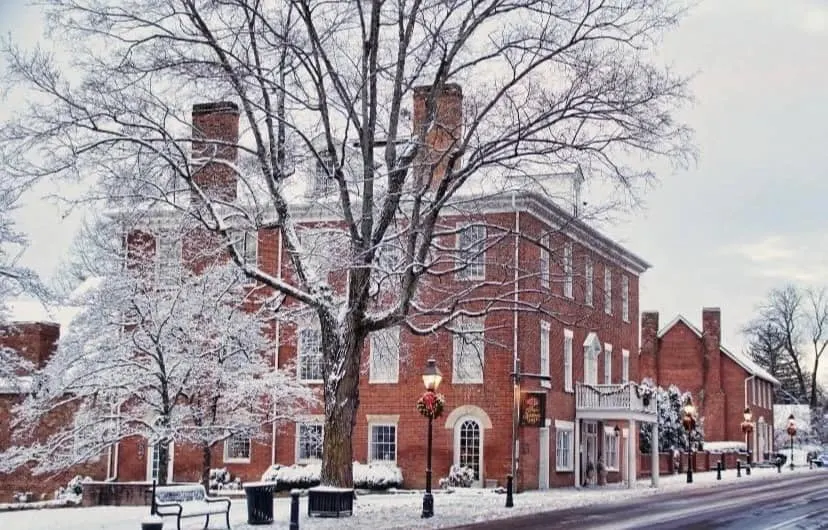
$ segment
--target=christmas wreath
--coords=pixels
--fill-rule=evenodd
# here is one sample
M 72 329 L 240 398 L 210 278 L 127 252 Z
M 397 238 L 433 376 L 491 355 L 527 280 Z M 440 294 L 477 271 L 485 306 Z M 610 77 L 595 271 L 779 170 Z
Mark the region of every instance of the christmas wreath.
M 418 412 L 423 416 L 428 418 L 435 419 L 441 416 L 445 403 L 445 399 L 442 394 L 438 394 L 432 391 L 427 391 L 418 399 L 416 407 Z

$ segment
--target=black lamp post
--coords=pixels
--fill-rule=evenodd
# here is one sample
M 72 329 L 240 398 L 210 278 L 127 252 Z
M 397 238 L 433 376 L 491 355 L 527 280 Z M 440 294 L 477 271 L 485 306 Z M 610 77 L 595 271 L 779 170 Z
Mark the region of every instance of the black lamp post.
M 434 516 L 433 497 L 431 489 L 432 477 L 432 429 L 433 415 L 428 415 L 428 422 L 427 451 L 426 489 L 423 499 L 422 518 L 428 518 Z M 425 371 L 422 376 L 427 393 L 434 394 L 441 381 L 442 377 L 434 359 L 428 359 Z
M 682 419 L 682 423 L 686 433 L 688 449 L 687 470 L 687 474 L 686 483 L 693 483 L 693 478 L 692 451 L 693 453 L 692 439 L 696 424 L 696 409 L 692 403 L 692 399 L 689 395 L 688 397 L 683 410 L 684 414 Z
M 754 428 L 752 421 L 752 414 L 750 408 L 746 407 L 743 414 L 744 421 L 741 424 L 742 431 L 745 435 L 746 450 L 747 456 L 747 465 L 746 472 L 749 476 L 751 472 L 752 454 L 750 449 L 749 440 L 750 436 Z
M 793 413 L 788 417 L 787 432 L 790 437 L 790 469 L 793 470 L 794 468 L 793 453 L 794 438 L 796 434 L 797 430 L 795 419 Z

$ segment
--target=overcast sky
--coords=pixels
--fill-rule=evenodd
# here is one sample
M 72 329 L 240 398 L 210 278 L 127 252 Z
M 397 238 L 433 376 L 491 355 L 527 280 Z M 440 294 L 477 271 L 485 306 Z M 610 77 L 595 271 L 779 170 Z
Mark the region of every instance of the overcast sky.
M 695 167 L 672 174 L 659 174 L 660 184 L 646 195 L 646 208 L 605 230 L 655 266 L 641 281 L 641 310 L 658 310 L 664 324 L 680 313 L 699 325 L 702 306 L 718 306 L 722 309 L 724 345 L 741 352 L 744 340 L 739 331 L 769 288 L 791 281 L 806 284 L 828 284 L 828 235 L 824 202 L 828 194 L 828 128 L 828 0 L 705 0 L 660 47 L 660 58 L 686 73 L 698 73 L 692 86 L 697 102 L 680 116 L 696 129 L 701 158 Z M 32 243 L 23 260 L 48 278 L 65 253 L 78 222 L 77 215 L 62 219 L 60 208 L 40 199 L 42 188 L 30 196 L 18 216 L 20 228 L 29 234 Z M 17 39 L 34 40 L 41 32 L 36 11 L 7 5 L 12 2 L 0 0 L 0 33 L 12 32 Z M 7 109 L 0 106 L 0 120 Z

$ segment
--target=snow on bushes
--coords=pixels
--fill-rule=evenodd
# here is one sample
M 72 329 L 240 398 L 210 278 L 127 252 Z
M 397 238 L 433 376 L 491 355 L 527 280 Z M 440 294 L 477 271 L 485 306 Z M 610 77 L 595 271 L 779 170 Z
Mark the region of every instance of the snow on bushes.
M 283 491 L 295 488 L 304 489 L 320 485 L 321 463 L 312 463 L 310 464 L 296 464 L 289 466 L 277 464 L 270 467 L 261 477 L 261 481 L 277 481 L 277 491 Z M 396 465 L 383 463 L 369 464 L 362 464 L 355 461 L 353 465 L 353 473 L 354 485 L 356 489 L 381 490 L 400 487 L 403 481 L 402 473 Z
M 746 448 L 744 441 L 716 441 L 714 442 L 705 442 L 704 449 L 709 452 L 725 453 L 732 452 L 745 452 Z
M 212 468 L 209 473 L 210 490 L 242 490 L 241 480 L 237 476 L 234 480 L 231 474 L 226 468 Z
M 452 465 L 450 469 L 448 477 L 441 478 L 439 481 L 440 488 L 445 489 L 451 487 L 462 487 L 467 488 L 471 486 L 475 478 L 475 474 L 472 468 L 454 465 Z
M 66 487 L 61 487 L 56 490 L 54 494 L 54 499 L 68 501 L 69 503 L 80 504 L 82 499 L 83 487 L 82 483 L 94 481 L 91 477 L 84 477 L 80 475 L 77 475 L 69 481 Z

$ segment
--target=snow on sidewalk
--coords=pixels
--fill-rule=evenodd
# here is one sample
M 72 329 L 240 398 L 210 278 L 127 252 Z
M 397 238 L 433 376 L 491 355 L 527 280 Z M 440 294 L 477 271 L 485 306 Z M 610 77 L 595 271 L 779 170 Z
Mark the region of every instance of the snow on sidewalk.
M 526 492 L 514 496 L 514 508 L 505 508 L 505 495 L 495 493 L 491 490 L 459 489 L 452 493 L 435 491 L 435 516 L 431 519 L 421 520 L 422 491 L 404 491 L 393 494 L 361 495 L 354 503 L 355 515 L 349 518 L 333 519 L 307 518 L 306 498 L 302 498 L 300 504 L 300 529 L 347 529 L 440 528 L 539 512 L 590 505 L 623 502 L 664 492 L 714 487 L 737 482 L 758 481 L 778 476 L 775 468 L 755 469 L 750 477 L 736 478 L 736 469 L 729 469 L 723 473 L 723 481 L 717 481 L 715 472 L 695 473 L 693 484 L 688 485 L 684 474 L 661 477 L 659 489 L 649 488 L 649 480 L 641 480 L 633 490 L 616 485 L 578 490 L 570 488 Z M 141 521 L 148 513 L 148 507 L 119 507 L 108 506 L 89 508 L 64 508 L 0 513 L 0 528 L 12 530 L 139 530 Z M 234 500 L 231 511 L 231 525 L 234 530 L 252 530 L 266 528 L 288 528 L 290 498 L 277 498 L 274 513 L 276 520 L 272 526 L 251 526 L 246 524 L 246 505 L 244 500 Z M 183 528 L 194 529 L 203 527 L 204 518 L 184 519 Z M 792 471 L 788 468 L 783 468 L 783 475 L 828 472 L 821 470 L 809 470 L 803 467 Z M 174 519 L 167 518 L 164 530 L 176 528 Z M 210 528 L 224 528 L 222 518 L 217 518 Z

